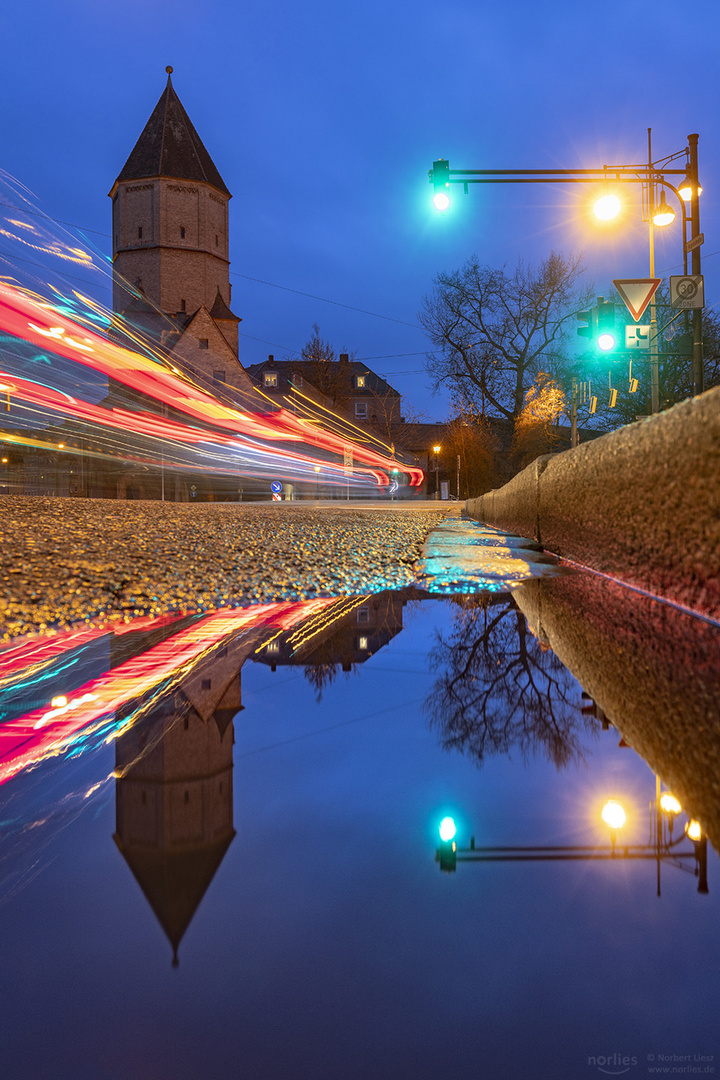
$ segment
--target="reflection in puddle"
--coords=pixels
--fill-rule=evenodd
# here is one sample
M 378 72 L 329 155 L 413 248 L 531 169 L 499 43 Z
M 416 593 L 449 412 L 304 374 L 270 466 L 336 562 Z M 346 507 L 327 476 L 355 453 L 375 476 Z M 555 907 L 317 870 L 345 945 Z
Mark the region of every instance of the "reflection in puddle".
M 472 1001 L 487 1012 L 483 1052 L 495 1054 L 489 1076 L 552 1075 L 513 1050 L 513 1069 L 503 1071 L 502 1017 L 521 1012 L 527 1024 L 553 994 L 564 1038 L 575 998 L 616 976 L 602 968 L 608 952 L 632 988 L 612 1022 L 650 1023 L 649 990 L 632 964 L 666 964 L 666 941 L 684 957 L 701 925 L 697 978 L 680 959 L 684 998 L 695 1008 L 711 949 L 717 858 L 683 836 L 688 814 L 718 843 L 720 653 L 718 628 L 594 578 L 578 574 L 537 577 L 512 590 L 448 599 L 413 590 L 177 617 L 23 643 L 1 653 L 0 810 L 4 908 L 10 936 L 28 921 L 65 964 L 87 926 L 61 931 L 47 913 L 65 889 L 77 911 L 87 911 L 119 942 L 112 969 L 89 960 L 85 980 L 100 986 L 110 970 L 124 993 L 152 1011 L 166 995 L 194 992 L 221 1013 L 231 979 L 239 1011 L 253 1020 L 234 1037 L 246 1048 L 256 1029 L 263 1053 L 276 1053 L 265 1017 L 278 1010 L 310 1057 L 324 1036 L 335 997 L 369 1032 L 387 1010 L 396 1027 L 410 1011 L 404 1052 L 439 1009 L 449 984 L 458 988 L 451 1006 L 465 1022 Z M 442 869 L 453 855 L 458 874 L 439 874 L 432 861 L 441 816 L 457 820 L 456 851 L 442 853 Z M 449 1074 L 430 1056 L 412 1063 L 416 1076 L 473 1075 L 474 1057 Z M 673 815 L 649 812 L 666 786 L 683 808 Z M 605 824 L 599 815 L 610 798 L 624 805 L 627 821 Z M 595 1045 L 573 1044 L 575 1076 Z M 36 997 L 55 992 L 44 976 L 31 984 Z M 170 987 L 160 981 L 179 954 L 182 961 Z M 88 838 L 85 876 L 77 871 L 77 854 Z M 662 864 L 662 902 L 657 904 L 654 885 Z M 273 1075 L 312 1075 L 294 1065 Z M 346 1047 L 336 1074 L 349 1076 Z M 202 1042 L 204 1055 L 217 1051 L 209 1034 Z M 233 1074 L 224 1057 L 216 1075 Z M 459 1021 L 454 1040 L 464 1054 Z

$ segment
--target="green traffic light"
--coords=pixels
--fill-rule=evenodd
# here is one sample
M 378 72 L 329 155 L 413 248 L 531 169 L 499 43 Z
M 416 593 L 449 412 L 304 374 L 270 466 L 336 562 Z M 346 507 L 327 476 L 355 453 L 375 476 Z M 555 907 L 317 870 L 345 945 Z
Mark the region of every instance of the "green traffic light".
M 456 836 L 456 826 L 453 818 L 449 817 L 445 817 L 441 822 L 439 828 L 440 839 L 444 842 L 449 842 Z
M 615 347 L 616 343 L 615 337 L 609 333 L 604 333 L 599 335 L 597 342 L 599 349 L 605 352 L 612 350 Z
M 447 210 L 450 205 L 450 200 L 447 194 L 443 192 L 439 192 L 434 195 L 433 200 L 434 205 L 437 210 L 442 212 Z

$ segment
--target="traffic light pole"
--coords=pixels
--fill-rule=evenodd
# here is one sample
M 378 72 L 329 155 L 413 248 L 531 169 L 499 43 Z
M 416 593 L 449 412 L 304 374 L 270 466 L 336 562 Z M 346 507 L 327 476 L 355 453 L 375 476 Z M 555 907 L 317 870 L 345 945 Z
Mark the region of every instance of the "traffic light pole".
M 502 169 L 468 170 L 450 169 L 448 160 L 438 159 L 428 174 L 435 191 L 436 206 L 440 209 L 447 209 L 447 190 L 453 185 L 462 184 L 466 195 L 470 184 L 587 183 L 638 183 L 647 187 L 650 236 L 650 273 L 654 277 L 654 239 L 652 215 L 655 184 L 670 188 L 680 199 L 683 223 L 683 264 L 687 275 L 687 253 L 692 251 L 692 275 L 701 275 L 701 246 L 703 238 L 699 226 L 699 207 L 697 134 L 689 134 L 687 147 L 654 163 L 652 159 L 650 133 L 648 128 L 648 163 L 641 165 L 604 166 L 596 169 Z M 704 390 L 702 309 L 693 309 L 693 397 Z M 655 304 L 653 299 L 651 306 L 650 346 L 651 350 L 651 396 L 653 413 L 659 412 L 659 358 Z M 666 177 L 689 178 L 691 183 L 691 238 L 686 242 L 686 211 L 677 188 Z M 688 169 L 669 168 L 669 164 L 685 155 Z M 437 202 L 438 197 L 444 198 L 445 206 Z

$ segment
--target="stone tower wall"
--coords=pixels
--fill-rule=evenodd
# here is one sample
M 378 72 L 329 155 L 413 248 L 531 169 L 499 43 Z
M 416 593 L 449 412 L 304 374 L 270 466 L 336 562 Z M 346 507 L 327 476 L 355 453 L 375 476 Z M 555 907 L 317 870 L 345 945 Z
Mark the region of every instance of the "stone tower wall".
M 120 182 L 113 197 L 113 266 L 117 274 L 133 285 L 140 278 L 146 297 L 169 316 L 181 311 L 184 299 L 186 313 L 192 313 L 203 304 L 210 310 L 218 290 L 226 303 L 230 305 L 228 214 L 228 197 L 208 184 L 158 178 L 148 181 Z M 115 277 L 113 298 L 114 311 L 122 311 L 129 301 L 128 292 Z

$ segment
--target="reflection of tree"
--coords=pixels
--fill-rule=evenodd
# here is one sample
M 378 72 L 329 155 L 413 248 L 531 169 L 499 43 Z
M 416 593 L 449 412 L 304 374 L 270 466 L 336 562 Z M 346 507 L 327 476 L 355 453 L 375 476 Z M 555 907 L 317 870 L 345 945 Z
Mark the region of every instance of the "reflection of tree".
M 310 684 L 315 690 L 317 695 L 317 701 L 321 702 L 323 690 L 334 682 L 337 676 L 339 664 L 335 663 L 319 663 L 315 664 L 304 666 L 304 676 Z
M 533 636 L 511 596 L 457 599 L 453 632 L 446 637 L 440 634 L 430 657 L 431 670 L 440 674 L 424 707 L 433 726 L 438 729 L 444 749 L 457 749 L 481 763 L 488 755 L 510 752 L 516 746 L 524 758 L 541 753 L 560 768 L 582 758 L 581 735 L 594 728 L 592 720 L 580 714 L 577 686 L 557 657 Z

